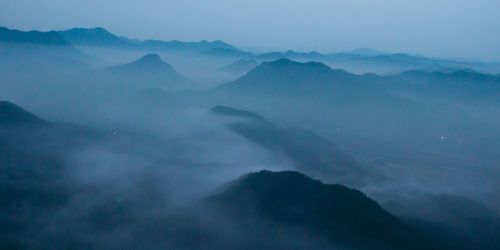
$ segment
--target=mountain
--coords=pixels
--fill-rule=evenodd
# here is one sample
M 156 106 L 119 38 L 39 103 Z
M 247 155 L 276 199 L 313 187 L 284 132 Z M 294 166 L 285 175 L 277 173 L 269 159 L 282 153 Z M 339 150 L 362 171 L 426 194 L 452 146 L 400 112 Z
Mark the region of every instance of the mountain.
M 11 81 L 24 81 L 32 83 L 34 81 L 40 81 L 40 79 L 49 78 L 55 75 L 70 73 L 87 69 L 88 64 L 92 59 L 74 47 L 60 36 L 57 32 L 52 31 L 48 32 L 31 31 L 27 32 L 0 27 L 0 74 L 4 73 L 4 78 L 6 82 Z M 10 84 L 14 86 L 20 86 L 17 84 Z M 12 79 L 7 79 L 10 75 Z
M 257 66 L 258 66 L 257 61 L 256 61 L 252 59 L 242 59 L 235 62 L 229 64 L 218 69 L 217 71 L 227 73 L 234 74 L 238 75 L 246 73 Z
M 308 130 L 299 128 L 283 128 L 275 125 L 258 115 L 249 111 L 239 110 L 223 106 L 213 107 L 210 113 L 230 117 L 247 118 L 245 119 L 240 119 L 229 122 L 228 127 L 235 132 L 260 145 L 277 154 L 282 154 L 291 159 L 297 169 L 309 175 L 319 178 L 340 181 L 354 185 L 362 183 L 364 179 L 368 177 L 369 173 L 360 166 L 353 158 L 339 150 L 335 144 L 328 140 Z
M 222 90 L 267 94 L 288 95 L 286 94 L 299 95 L 309 95 L 312 93 L 336 93 L 332 90 L 339 91 L 346 91 L 355 88 L 362 90 L 364 88 L 369 88 L 366 77 L 377 78 L 376 76 L 353 75 L 342 70 L 334 70 L 322 63 L 315 62 L 301 63 L 285 59 L 280 59 L 272 62 L 265 62 L 237 80 L 223 85 L 218 88 Z
M 41 125 L 47 123 L 40 119 L 33 114 L 12 103 L 8 101 L 0 101 L 0 126 L 6 126 L 29 125 Z
M 101 152 L 110 156 L 111 152 L 121 152 L 116 155 L 139 155 L 144 159 L 152 159 L 152 154 L 142 154 L 152 148 L 166 149 L 168 145 L 156 137 L 130 133 L 108 129 L 99 129 L 73 124 L 50 122 L 43 122 L 44 126 L 24 126 L 28 124 L 41 123 L 40 119 L 29 112 L 9 102 L 0 102 L 0 220 L 2 225 L 0 229 L 0 249 L 24 249 L 41 248 L 45 249 L 64 248 L 98 248 L 99 243 L 80 236 L 98 233 L 100 238 L 114 229 L 119 230 L 125 225 L 122 221 L 144 220 L 138 232 L 137 242 L 143 242 L 144 236 L 139 233 L 146 228 L 150 232 L 159 231 L 158 224 L 162 229 L 173 226 L 174 220 L 166 221 L 162 218 L 162 222 L 144 227 L 151 219 L 144 219 L 144 212 L 154 206 L 160 208 L 158 204 L 150 201 L 163 201 L 163 195 L 154 191 L 148 183 L 140 181 L 130 189 L 122 190 L 126 201 L 116 202 L 117 191 L 109 192 L 114 184 L 110 183 L 107 175 L 96 174 L 95 170 L 113 165 L 98 156 Z M 53 226 L 70 228 L 72 237 L 46 230 Z M 126 172 L 128 167 L 120 162 L 115 170 L 107 169 L 117 174 Z M 101 176 L 104 186 L 96 187 L 96 176 Z M 148 248 L 155 249 L 160 241 L 151 237 L 154 242 Z M 161 210 L 165 208 L 165 203 L 161 203 Z M 181 227 L 176 225 L 171 232 Z M 105 236 L 112 241 L 114 236 Z M 170 248 L 164 243 L 161 248 Z M 6 122 L 13 126 L 3 126 Z M 130 179 L 138 178 L 135 174 Z M 134 198 L 127 196 L 133 193 Z M 46 242 L 47 237 L 52 239 Z M 79 223 L 84 222 L 85 226 Z
M 13 29 L 9 29 L 4 27 L 0 27 L 0 42 L 14 43 L 23 44 L 50 45 L 57 46 L 70 46 L 70 44 L 60 36 L 57 32 L 51 31 L 49 32 L 31 31 L 26 32 Z
M 72 44 L 77 45 L 85 46 L 102 47 L 114 47 L 129 48 L 133 45 L 127 41 L 121 39 L 103 28 L 98 27 L 90 29 L 82 28 L 75 28 L 58 32 L 59 35 Z
M 98 82 L 106 82 L 109 84 L 116 84 L 133 88 L 138 88 L 143 89 L 153 87 L 168 89 L 180 89 L 192 86 L 192 81 L 180 74 L 167 63 L 162 60 L 158 54 L 148 54 L 132 62 L 121 65 L 109 67 L 96 72 L 91 76 Z
M 382 208 L 374 201 L 366 196 L 362 192 L 339 185 L 325 184 L 297 172 L 278 172 L 263 171 L 247 174 L 228 184 L 218 193 L 208 198 L 207 202 L 220 209 L 221 213 L 233 219 L 235 224 L 248 226 L 255 223 L 259 229 L 273 228 L 282 240 L 286 240 L 286 228 L 295 229 L 294 240 L 306 242 L 311 241 L 316 237 L 322 238 L 337 248 L 360 249 L 441 249 L 437 244 L 430 239 L 414 231 Z
M 125 37 L 118 36 L 100 27 L 88 29 L 86 28 L 75 28 L 58 32 L 62 37 L 74 45 L 87 46 L 111 48 L 134 49 L 152 51 L 179 50 L 196 51 L 200 52 L 218 48 L 227 49 L 237 49 L 232 46 L 224 42 L 219 40 L 211 42 L 206 41 L 194 42 L 171 41 L 153 40 L 149 39 L 149 40 L 142 41 Z
M 379 101 L 388 104 L 392 101 L 397 102 L 401 97 L 416 96 L 427 98 L 451 98 L 455 101 L 480 102 L 492 103 L 500 100 L 500 80 L 497 76 L 464 69 L 447 72 L 430 72 L 418 70 L 406 71 L 395 75 L 383 76 L 372 74 L 357 75 L 341 70 L 335 70 L 322 63 L 315 62 L 301 63 L 285 59 L 280 59 L 275 61 L 263 63 L 235 81 L 220 86 L 219 90 L 234 93 L 249 93 L 263 95 L 309 97 L 313 96 L 319 100 L 339 101 L 354 102 L 358 104 L 369 101 Z

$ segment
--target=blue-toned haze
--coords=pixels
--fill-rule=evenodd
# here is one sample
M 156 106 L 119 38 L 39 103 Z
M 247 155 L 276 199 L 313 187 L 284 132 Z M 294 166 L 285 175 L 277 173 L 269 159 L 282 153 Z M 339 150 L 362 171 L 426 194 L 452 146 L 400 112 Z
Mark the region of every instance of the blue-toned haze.
M 418 1 L 408 0 L 358 1 L 336 0 L 310 0 L 306 1 L 286 0 L 266 0 L 242 1 L 220 0 L 206 1 L 186 0 L 182 1 L 162 0 L 135 0 L 131 1 L 109 0 L 105 1 L 91 0 L 18 0 L 14 1 L 2 0 L 0 4 L 0 25 L 23 30 L 44 30 L 102 26 L 114 33 L 141 39 L 185 40 L 191 41 L 220 39 L 240 47 L 264 50 L 289 49 L 308 51 L 335 52 L 367 47 L 390 52 L 400 52 L 440 57 L 470 58 L 491 61 L 500 61 L 500 0 L 428 0 Z

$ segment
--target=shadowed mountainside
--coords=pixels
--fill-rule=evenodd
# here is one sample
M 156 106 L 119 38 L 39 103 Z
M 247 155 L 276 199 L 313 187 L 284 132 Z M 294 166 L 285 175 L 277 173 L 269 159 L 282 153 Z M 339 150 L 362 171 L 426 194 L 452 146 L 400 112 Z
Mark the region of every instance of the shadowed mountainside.
M 298 232 L 295 236 L 297 241 L 307 242 L 309 237 L 317 236 L 322 237 L 335 246 L 357 249 L 439 249 L 439 245 L 415 231 L 412 230 L 359 191 L 339 185 L 328 185 L 296 172 L 276 172 L 262 171 L 245 175 L 229 184 L 219 193 L 210 197 L 206 200 L 235 220 L 235 224 L 250 226 L 254 223 L 258 224 L 260 220 L 264 220 L 262 224 L 280 231 L 280 228 L 293 228 Z
M 369 178 L 370 174 L 365 170 L 351 157 L 340 151 L 334 143 L 312 132 L 305 129 L 295 128 L 282 128 L 275 125 L 256 114 L 248 111 L 234 109 L 229 107 L 219 106 L 212 108 L 211 113 L 223 116 L 245 118 L 228 122 L 228 127 L 235 132 L 260 145 L 275 153 L 284 155 L 292 160 L 298 170 L 315 177 L 330 180 L 332 179 L 353 185 L 358 185 L 362 183 L 364 178 Z

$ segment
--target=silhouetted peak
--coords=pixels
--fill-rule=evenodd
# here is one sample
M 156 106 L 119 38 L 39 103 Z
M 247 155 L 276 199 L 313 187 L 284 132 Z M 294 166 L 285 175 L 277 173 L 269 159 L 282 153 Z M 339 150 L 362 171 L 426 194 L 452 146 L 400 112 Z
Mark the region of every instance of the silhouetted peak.
M 150 53 L 140 58 L 133 62 L 132 62 L 133 64 L 148 65 L 154 66 L 155 65 L 159 65 L 166 64 L 161 58 L 158 54 L 154 53 Z
M 36 124 L 40 124 L 44 122 L 40 119 L 31 113 L 25 110 L 11 102 L 7 101 L 0 101 L 0 125 L 10 125 L 29 124 L 31 125 Z

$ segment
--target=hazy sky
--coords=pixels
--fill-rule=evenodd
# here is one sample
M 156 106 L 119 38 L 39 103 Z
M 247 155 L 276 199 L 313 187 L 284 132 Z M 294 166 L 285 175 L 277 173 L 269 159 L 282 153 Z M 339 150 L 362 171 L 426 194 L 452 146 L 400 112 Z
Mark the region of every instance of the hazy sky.
M 36 29 L 43 30 L 101 26 L 117 34 L 142 39 L 184 40 L 189 41 L 221 39 L 237 46 L 265 49 L 274 49 L 317 50 L 323 52 L 337 52 L 363 47 L 368 47 L 391 52 L 404 52 L 443 57 L 460 57 L 500 61 L 500 0 L 296 0 L 249 0 L 245 1 L 227 0 L 29 0 L 0 0 L 0 25 L 25 30 Z

